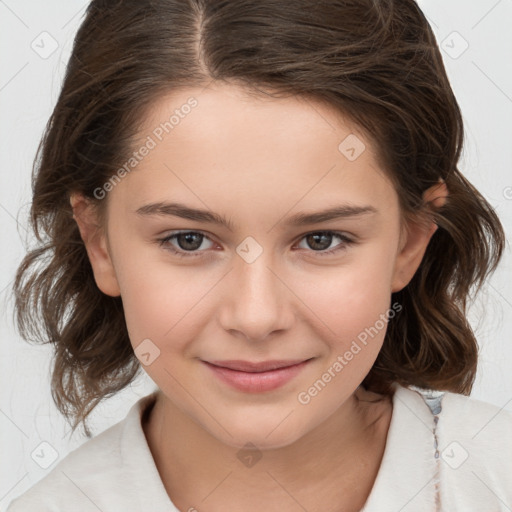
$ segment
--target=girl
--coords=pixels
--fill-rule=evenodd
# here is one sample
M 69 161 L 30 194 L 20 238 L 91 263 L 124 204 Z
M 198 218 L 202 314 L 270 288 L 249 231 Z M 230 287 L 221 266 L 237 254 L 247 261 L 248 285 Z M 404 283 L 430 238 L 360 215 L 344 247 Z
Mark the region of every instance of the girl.
M 11 504 L 9 512 L 34 510 L 101 511 L 356 511 L 509 510 L 512 504 L 512 414 L 469 397 L 477 365 L 477 342 L 466 318 L 466 301 L 498 265 L 504 246 L 503 229 L 491 206 L 457 169 L 463 138 L 462 118 L 430 26 L 413 0 L 294 1 L 174 0 L 131 1 L 93 0 L 77 34 L 61 93 L 44 136 L 34 184 L 32 223 L 42 247 L 28 254 L 18 270 L 14 287 L 20 332 L 55 344 L 52 395 L 61 412 L 90 436 L 85 419 L 99 402 L 128 385 L 143 369 L 158 388 L 135 404 L 124 419 L 66 456 L 49 474 Z

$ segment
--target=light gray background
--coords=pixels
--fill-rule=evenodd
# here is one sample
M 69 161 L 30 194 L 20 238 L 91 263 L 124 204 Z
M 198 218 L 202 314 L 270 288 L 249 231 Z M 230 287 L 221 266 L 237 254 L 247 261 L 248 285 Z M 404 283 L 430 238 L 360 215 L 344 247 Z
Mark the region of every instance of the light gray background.
M 81 21 L 87 2 L 75 0 L 16 1 L 0 0 L 0 141 L 1 147 L 0 228 L 0 302 L 1 366 L 0 425 L 1 431 L 0 508 L 4 509 L 17 496 L 44 476 L 70 451 L 87 440 L 77 434 L 71 440 L 65 435 L 70 429 L 53 404 L 50 393 L 50 355 L 48 347 L 29 344 L 20 339 L 13 326 L 10 291 L 15 271 L 25 251 L 24 246 L 31 240 L 27 233 L 26 222 L 30 198 L 30 173 L 37 145 L 56 101 L 75 33 Z M 505 226 L 509 240 L 512 232 L 512 30 L 512 0 L 420 0 L 419 4 L 429 19 L 441 46 L 446 68 L 465 120 L 466 137 L 461 169 L 495 208 Z M 469 319 L 477 334 L 482 349 L 477 379 L 472 396 L 512 410 L 512 281 L 510 245 L 507 241 L 506 253 L 499 268 L 471 309 Z M 154 384 L 145 374 L 134 385 L 98 407 L 90 418 L 95 435 L 122 419 L 136 399 L 154 390 Z M 52 50 L 52 39 L 59 45 L 51 55 L 45 55 Z M 40 466 L 52 461 L 53 453 L 56 460 L 46 469 Z

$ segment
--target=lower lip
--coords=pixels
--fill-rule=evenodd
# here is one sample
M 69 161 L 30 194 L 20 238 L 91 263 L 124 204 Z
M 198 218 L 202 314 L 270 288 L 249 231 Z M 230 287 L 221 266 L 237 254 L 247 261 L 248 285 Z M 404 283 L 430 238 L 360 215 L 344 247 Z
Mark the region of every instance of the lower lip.
M 239 371 L 217 366 L 211 364 L 203 361 L 206 366 L 222 381 L 241 391 L 253 393 L 260 393 L 274 390 L 282 386 L 288 382 L 300 372 L 310 360 L 291 366 L 263 372 L 249 372 Z

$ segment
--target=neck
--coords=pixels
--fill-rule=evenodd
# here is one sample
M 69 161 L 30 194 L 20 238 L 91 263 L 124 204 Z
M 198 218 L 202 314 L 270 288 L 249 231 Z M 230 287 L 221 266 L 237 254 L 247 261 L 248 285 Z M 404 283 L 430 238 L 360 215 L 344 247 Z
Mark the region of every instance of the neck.
M 253 510 L 297 510 L 297 504 L 293 499 L 312 512 L 321 497 L 339 510 L 340 500 L 358 510 L 362 507 L 372 487 L 381 462 L 392 409 L 390 398 L 368 392 L 360 386 L 339 409 L 324 422 L 294 443 L 287 446 L 253 453 L 259 460 L 253 464 L 250 458 L 242 465 L 240 449 L 222 443 L 175 406 L 160 392 L 143 428 L 164 485 L 173 503 L 181 510 L 219 510 L 232 509 L 248 511 Z M 330 510 L 325 502 L 318 510 Z

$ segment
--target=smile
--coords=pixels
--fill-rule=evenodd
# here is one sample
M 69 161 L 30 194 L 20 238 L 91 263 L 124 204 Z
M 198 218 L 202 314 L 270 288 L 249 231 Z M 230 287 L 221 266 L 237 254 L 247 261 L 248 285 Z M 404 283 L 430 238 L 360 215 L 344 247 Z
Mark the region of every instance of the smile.
M 254 363 L 243 361 L 220 361 L 210 362 L 202 361 L 218 379 L 236 389 L 241 391 L 255 393 L 272 391 L 284 385 L 298 375 L 311 360 L 292 361 L 270 361 L 258 363 Z

